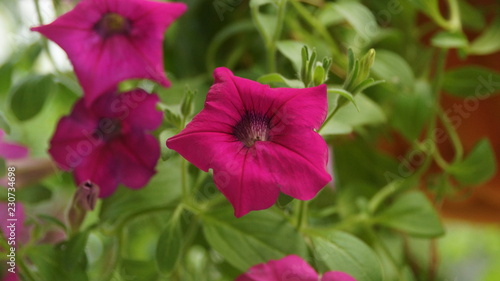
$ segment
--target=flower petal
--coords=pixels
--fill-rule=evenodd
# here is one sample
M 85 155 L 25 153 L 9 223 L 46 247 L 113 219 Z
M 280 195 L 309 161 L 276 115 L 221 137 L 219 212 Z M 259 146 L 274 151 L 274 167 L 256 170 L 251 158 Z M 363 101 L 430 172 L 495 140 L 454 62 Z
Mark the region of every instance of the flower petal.
M 235 281 L 318 281 L 318 275 L 312 267 L 299 257 L 294 255 L 290 255 L 278 260 L 272 260 L 266 263 L 259 264 L 254 266 L 246 273 L 238 277 Z
M 156 172 L 155 167 L 160 155 L 160 149 L 158 141 L 153 136 L 144 134 L 143 132 L 134 132 L 136 133 L 131 133 L 126 137 L 118 139 L 108 145 L 109 149 L 113 150 L 118 163 L 120 163 L 120 167 L 117 171 L 117 176 L 124 185 L 128 187 L 137 189 L 145 186 Z
M 265 159 L 258 150 L 252 148 L 248 148 L 238 142 L 234 142 L 233 147 L 228 146 L 225 152 L 222 148 L 219 155 L 213 161 L 214 181 L 217 187 L 225 196 L 233 206 L 236 217 L 240 217 L 251 211 L 266 209 L 272 206 L 279 196 L 279 188 L 273 180 L 273 178 L 266 167 Z
M 273 135 L 270 142 L 256 142 L 256 149 L 262 151 L 263 161 L 275 180 L 279 185 L 282 192 L 288 195 L 301 200 L 311 200 L 332 178 L 326 170 L 328 155 L 327 145 L 321 136 L 312 130 L 286 127 L 281 135 Z
M 142 78 L 153 80 L 165 87 L 170 85 L 165 76 L 162 51 L 164 32 L 175 19 L 185 12 L 187 6 L 182 3 L 167 3 L 154 1 L 136 0 L 123 1 L 111 0 L 106 1 L 84 0 L 76 5 L 74 9 L 60 17 L 50 24 L 33 28 L 31 30 L 39 32 L 56 43 L 65 50 L 74 67 L 76 75 L 85 92 L 86 103 L 90 105 L 98 96 L 105 92 L 113 89 L 119 82 L 127 79 Z M 102 38 L 95 30 L 94 25 L 107 13 L 117 13 L 129 19 L 132 23 L 130 34 L 124 35 L 115 35 L 108 38 Z
M 321 281 L 356 281 L 353 277 L 346 273 L 338 271 L 329 271 L 331 272 L 326 272 L 321 279 Z
M 100 190 L 99 197 L 103 198 L 112 194 L 116 189 L 119 183 L 120 178 L 118 176 L 120 163 L 117 158 L 113 156 L 113 151 L 103 146 L 101 147 L 97 147 L 92 153 L 85 157 L 82 161 L 74 170 L 74 176 L 76 185 L 79 185 L 83 182 L 89 180 L 99 186 Z

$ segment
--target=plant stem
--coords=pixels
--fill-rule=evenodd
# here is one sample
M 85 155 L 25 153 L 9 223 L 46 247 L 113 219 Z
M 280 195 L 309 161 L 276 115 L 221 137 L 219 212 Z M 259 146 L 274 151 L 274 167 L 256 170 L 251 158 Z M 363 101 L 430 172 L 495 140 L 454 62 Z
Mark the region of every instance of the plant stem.
M 451 123 L 451 122 L 446 113 L 442 111 L 444 110 L 440 107 L 439 108 L 438 114 L 443 125 L 446 131 L 449 136 L 451 141 L 454 148 L 455 154 L 453 162 L 454 163 L 461 161 L 463 157 L 463 147 L 457 132 Z
M 270 74 L 276 72 L 277 67 L 276 66 L 276 43 L 280 38 L 282 32 L 284 20 L 286 13 L 287 0 L 280 0 L 277 7 L 278 11 L 276 26 L 275 31 L 271 39 L 267 44 L 268 66 Z
M 307 227 L 307 217 L 308 205 L 308 201 L 304 201 L 300 200 L 298 203 L 296 213 L 297 229 L 299 229 L 299 230 L 304 227 Z
M 341 107 L 340 105 L 337 105 L 334 110 L 330 113 L 329 113 L 327 117 L 317 132 L 317 133 L 321 133 L 320 132 L 333 117 L 338 111 Z
M 44 36 L 42 39 L 42 44 L 45 51 L 49 60 L 53 66 L 56 72 L 60 72 L 59 71 L 58 67 L 49 49 L 48 42 L 46 38 Z M 43 18 L 40 5 L 39 2 L 39 0 L 34 0 L 35 7 L 38 20 L 39 21 L 39 25 L 43 25 Z
M 322 37 L 328 45 L 334 61 L 342 63 L 339 65 L 332 64 L 332 71 L 336 74 L 342 77 L 346 74 L 344 69 L 346 65 L 346 62 L 338 47 L 336 42 L 332 38 L 326 27 L 315 17 L 297 0 L 290 0 L 290 2 L 295 9 L 304 20 Z

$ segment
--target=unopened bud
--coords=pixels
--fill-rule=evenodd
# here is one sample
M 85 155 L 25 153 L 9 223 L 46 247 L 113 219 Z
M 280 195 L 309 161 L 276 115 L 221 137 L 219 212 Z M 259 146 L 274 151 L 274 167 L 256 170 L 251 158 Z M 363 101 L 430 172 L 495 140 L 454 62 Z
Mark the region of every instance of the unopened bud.
M 90 181 L 85 181 L 79 185 L 75 194 L 74 199 L 74 204 L 78 205 L 82 210 L 90 211 L 94 209 L 96 204 L 100 189 L 98 186 Z

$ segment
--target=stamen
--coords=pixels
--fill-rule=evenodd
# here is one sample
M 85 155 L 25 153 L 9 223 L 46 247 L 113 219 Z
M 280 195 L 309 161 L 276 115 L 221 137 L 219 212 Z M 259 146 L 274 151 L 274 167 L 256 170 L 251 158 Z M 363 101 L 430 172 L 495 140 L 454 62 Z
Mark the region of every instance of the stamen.
M 248 147 L 252 147 L 256 141 L 268 141 L 269 139 L 270 121 L 268 117 L 251 112 L 247 112 L 242 118 L 239 123 L 235 126 L 233 132 L 236 137 Z

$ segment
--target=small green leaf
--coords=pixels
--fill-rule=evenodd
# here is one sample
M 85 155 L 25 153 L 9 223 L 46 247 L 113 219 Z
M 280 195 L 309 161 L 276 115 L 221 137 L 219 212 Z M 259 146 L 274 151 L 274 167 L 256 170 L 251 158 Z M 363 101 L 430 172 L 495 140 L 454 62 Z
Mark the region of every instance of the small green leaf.
M 472 54 L 480 55 L 484 55 L 491 54 L 499 50 L 500 50 L 500 16 L 497 16 L 491 25 L 477 38 L 471 43 L 469 51 Z
M 257 80 L 258 82 L 263 84 L 280 83 L 284 84 L 288 87 L 295 88 L 304 88 L 304 85 L 302 81 L 295 79 L 288 79 L 277 73 L 272 73 L 261 76 Z
M 442 31 L 434 35 L 431 39 L 431 44 L 436 47 L 443 48 L 456 48 L 458 49 L 467 48 L 469 43 L 468 42 L 467 37 L 462 33 Z
M 382 225 L 398 230 L 402 231 L 410 235 L 420 237 L 438 237 L 445 233 L 437 213 L 427 198 L 420 192 L 412 191 L 399 196 L 391 205 L 381 211 L 376 217 L 376 221 Z
M 320 65 L 316 65 L 316 67 L 314 71 L 313 81 L 315 86 L 316 86 L 320 85 L 324 83 L 325 76 L 325 72 L 324 68 Z
M 175 129 L 166 129 L 159 134 L 159 139 L 161 151 L 161 159 L 164 161 L 168 160 L 171 157 L 177 153 L 175 151 L 170 149 L 166 146 L 166 142 L 168 138 L 172 137 L 177 134 L 177 130 Z
M 327 267 L 329 271 L 341 271 L 349 274 L 354 277 L 357 281 L 383 281 L 382 269 L 379 260 L 373 250 L 358 238 L 350 234 L 339 231 L 331 231 L 329 232 L 314 232 L 310 233 L 313 245 L 313 251 L 315 258 L 323 262 Z
M 181 254 L 181 247 L 183 238 L 180 226 L 178 221 L 173 221 L 173 217 L 171 219 L 164 229 L 160 235 L 156 249 L 156 263 L 160 272 L 167 274 L 171 273 L 179 259 Z
M 0 67 L 0 102 L 3 102 L 6 96 L 11 85 L 12 79 L 13 67 L 12 63 L 6 63 Z
M 415 77 L 413 72 L 411 68 L 407 62 L 402 57 L 395 53 L 389 51 L 381 50 L 377 52 L 377 57 L 372 68 L 373 72 L 379 77 L 387 81 L 390 85 L 394 85 L 401 91 L 408 92 L 412 91 L 415 82 Z
M 447 171 L 454 176 L 455 179 L 464 185 L 478 185 L 487 181 L 496 173 L 496 163 L 494 155 L 494 151 L 488 139 L 481 139 L 464 160 L 461 162 L 451 165 Z
M 15 86 L 10 94 L 10 105 L 14 114 L 18 120 L 23 121 L 29 120 L 38 114 L 42 109 L 47 98 L 51 93 L 54 88 L 55 84 L 51 75 L 38 75 L 34 76 L 28 76 Z
M 433 100 L 430 84 L 426 81 L 421 80 L 416 82 L 415 88 L 415 92 L 401 94 L 394 97 L 393 111 L 389 120 L 392 126 L 397 129 L 400 133 L 410 141 L 417 139 L 424 127 L 426 123 L 432 115 L 433 108 L 432 104 Z
M 339 88 L 329 88 L 327 91 L 327 93 L 332 94 L 337 94 L 345 98 L 351 102 L 356 108 L 359 112 L 359 109 L 357 105 L 353 95 L 349 92 L 343 89 Z
M 354 97 L 354 103 L 350 103 L 340 108 L 331 121 L 326 124 L 321 130 L 320 132 L 322 136 L 330 135 L 347 134 L 352 132 L 353 128 L 368 125 L 382 123 L 386 121 L 386 117 L 379 105 L 361 93 Z
M 203 215 L 203 228 L 205 236 L 210 246 L 222 255 L 226 261 L 240 270 L 245 272 L 250 267 L 259 263 L 263 263 L 273 259 L 279 259 L 290 254 L 296 254 L 304 257 L 306 253 L 306 247 L 304 240 L 293 226 L 282 216 L 268 210 L 250 213 L 238 219 L 234 217 L 231 209 L 223 208 L 208 214 Z
M 252 14 L 252 18 L 255 25 L 261 34 L 265 41 L 268 45 L 273 39 L 274 35 L 276 31 L 277 23 L 277 16 L 270 14 L 262 13 L 260 7 L 266 5 L 276 5 L 275 0 L 251 0 L 249 4 Z
M 443 89 L 450 94 L 461 97 L 474 97 L 482 100 L 487 98 L 491 95 L 500 92 L 500 73 L 493 70 L 477 66 L 467 66 L 450 70 L 445 73 L 443 81 Z
M 4 112 L 0 112 L 0 129 L 4 131 L 6 134 L 10 134 L 10 127 L 3 113 Z
M 283 55 L 290 60 L 293 66 L 296 73 L 300 73 L 303 65 L 302 61 L 305 54 L 307 57 L 306 62 L 308 58 L 307 46 L 300 42 L 289 40 L 277 41 L 276 44 L 277 48 L 281 53 Z M 302 54 L 299 58 L 298 54 Z M 306 48 L 306 50 L 302 49 Z
M 358 35 L 364 39 L 368 40 L 376 36 L 380 32 L 380 28 L 373 14 L 367 7 L 360 3 L 355 1 L 340 1 L 334 3 L 334 9 L 355 29 Z
M 86 258 L 84 250 L 88 239 L 89 231 L 83 231 L 85 232 L 80 232 L 73 236 L 71 239 L 60 244 L 58 249 L 60 252 L 61 257 L 61 261 L 63 268 L 70 272 L 77 266 L 81 266 L 86 263 Z

